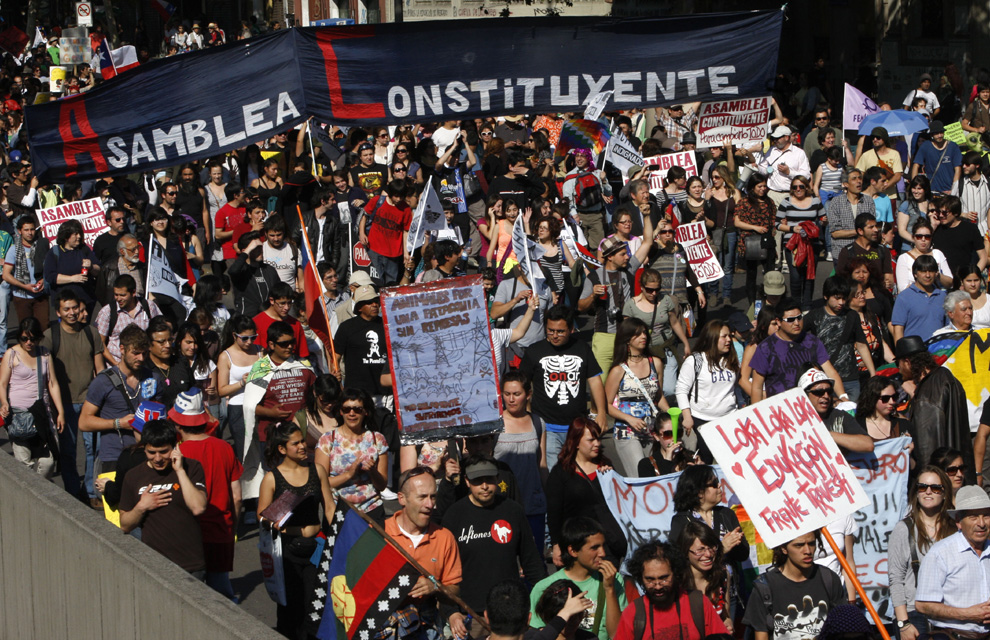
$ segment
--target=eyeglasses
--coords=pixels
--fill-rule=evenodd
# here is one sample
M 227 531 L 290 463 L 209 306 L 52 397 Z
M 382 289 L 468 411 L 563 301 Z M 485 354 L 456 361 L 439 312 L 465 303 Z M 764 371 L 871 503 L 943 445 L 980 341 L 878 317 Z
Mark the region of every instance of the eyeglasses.
M 719 481 L 716 479 L 711 481 L 705 485 L 708 488 L 719 488 Z
M 705 546 L 698 550 L 689 550 L 689 553 L 696 558 L 700 558 L 708 556 L 714 556 L 716 552 L 714 547 Z
M 408 153 L 408 149 L 404 148 L 398 148 L 394 151 L 397 153 Z
M 949 475 L 954 475 L 958 473 L 964 473 L 967 469 L 966 465 L 956 465 L 952 466 L 945 467 L 945 472 Z
M 165 194 L 167 196 L 175 196 L 177 195 L 177 191 L 166 191 Z
M 407 482 L 413 478 L 422 475 L 428 475 L 435 478 L 433 471 L 430 467 L 421 465 L 409 470 L 400 475 L 398 490 L 400 491 Z
M 916 483 L 917 493 L 924 493 L 929 490 L 936 495 L 940 495 L 944 493 L 944 487 L 940 484 L 934 484 Z
M 782 322 L 789 323 L 795 323 L 799 322 L 803 320 L 803 314 L 800 314 L 796 316 L 786 317 L 781 319 Z
M 808 188 L 803 185 L 798 184 L 791 187 L 791 191 L 801 190 L 805 190 Z
M 816 117 L 815 120 L 816 121 L 828 121 L 828 116 L 824 116 L 820 117 Z
M 257 334 L 245 335 L 234 334 L 237 339 L 244 341 L 252 341 L 256 339 L 257 338 Z
M 288 339 L 290 340 L 275 341 L 274 344 L 280 347 L 285 348 L 291 347 L 296 345 L 296 339 Z
M 880 403 L 888 403 L 896 400 L 896 394 L 884 394 L 879 396 Z
M 403 172 L 407 172 L 407 169 L 403 166 L 398 166 L 393 169 L 393 173 Z
M 914 238 L 917 239 L 931 239 L 932 235 L 930 234 L 914 234 Z
M 341 406 L 341 414 L 349 414 L 351 413 L 360 414 L 364 413 L 365 410 L 363 406 L 356 406 L 350 405 L 352 406 Z
M 808 390 L 807 393 L 816 397 L 822 397 L 831 394 L 832 390 L 829 388 L 823 388 L 821 389 L 816 389 Z
M 40 339 L 37 336 L 23 335 L 19 338 L 20 342 L 36 342 Z
M 622 220 L 617 222 L 616 221 L 616 225 L 632 225 L 632 220 Z
M 660 433 L 661 437 L 667 439 L 672 439 L 673 437 L 673 431 L 671 430 L 667 430 Z
M 380 138 L 388 138 L 388 134 L 386 133 L 381 133 L 383 134 L 379 134 L 375 137 Z

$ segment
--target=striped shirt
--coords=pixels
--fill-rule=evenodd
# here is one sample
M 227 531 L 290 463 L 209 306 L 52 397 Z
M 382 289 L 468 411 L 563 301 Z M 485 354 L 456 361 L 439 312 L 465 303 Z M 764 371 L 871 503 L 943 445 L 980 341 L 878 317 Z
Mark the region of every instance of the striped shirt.
M 779 206 L 776 216 L 778 224 L 784 223 L 791 227 L 805 221 L 818 222 L 824 215 L 824 208 L 818 197 L 812 197 L 805 207 L 798 207 L 788 196 Z M 789 231 L 784 233 L 782 240 L 785 244 L 794 233 Z
M 973 211 L 978 214 L 976 222 L 981 236 L 986 236 L 988 232 L 988 224 L 987 215 L 990 208 L 990 187 L 986 178 L 981 175 L 976 182 L 966 177 L 961 178 L 953 190 L 961 200 L 963 213 Z
M 831 169 L 827 162 L 821 165 L 822 170 L 819 190 L 836 192 L 840 191 L 842 183 L 841 180 L 843 170 L 841 166 L 835 169 Z

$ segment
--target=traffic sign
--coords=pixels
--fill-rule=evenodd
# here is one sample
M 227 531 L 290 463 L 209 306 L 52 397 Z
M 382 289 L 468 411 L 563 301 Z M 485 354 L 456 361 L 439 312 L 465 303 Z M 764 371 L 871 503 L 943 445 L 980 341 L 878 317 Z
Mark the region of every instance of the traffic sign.
M 77 22 L 78 26 L 86 26 L 90 27 L 93 26 L 92 7 L 92 3 L 88 1 L 76 2 L 76 6 Z

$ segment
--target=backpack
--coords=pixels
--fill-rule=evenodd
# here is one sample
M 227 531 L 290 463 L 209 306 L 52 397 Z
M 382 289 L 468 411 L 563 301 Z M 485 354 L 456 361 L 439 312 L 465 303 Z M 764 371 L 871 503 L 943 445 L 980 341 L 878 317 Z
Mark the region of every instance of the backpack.
M 61 339 L 60 322 L 54 320 L 49 322 L 49 326 L 51 338 L 51 347 L 50 354 L 52 358 L 56 358 L 59 352 Z M 86 337 L 90 345 L 91 349 L 94 353 L 102 353 L 102 348 L 98 351 L 95 345 L 95 341 L 90 330 L 90 325 L 85 325 L 82 332 Z
M 688 593 L 691 616 L 701 638 L 706 638 L 705 628 L 703 602 L 704 595 L 701 591 L 693 590 Z M 646 612 L 645 595 L 633 601 L 634 610 L 633 627 L 633 631 L 632 636 L 633 640 L 643 640 L 646 626 Z
M 593 173 L 583 173 L 574 177 L 575 181 L 575 206 L 579 212 L 594 212 L 601 211 L 604 204 L 602 188 L 600 181 Z
M 110 336 L 112 336 L 118 319 L 118 306 L 115 300 L 112 304 L 108 305 L 110 309 L 107 339 L 109 343 Z M 142 297 L 136 299 L 144 311 L 147 318 L 151 319 L 150 308 L 148 301 Z
M 774 627 L 774 616 L 772 608 L 772 594 L 771 589 L 768 583 L 768 575 L 772 572 L 780 573 L 778 568 L 772 567 L 763 574 L 757 577 L 753 584 L 754 591 L 758 593 L 764 605 L 766 616 L 765 625 L 771 635 Z M 817 571 L 822 580 L 827 594 L 830 593 L 838 578 L 832 571 L 828 570 L 824 567 L 819 566 Z

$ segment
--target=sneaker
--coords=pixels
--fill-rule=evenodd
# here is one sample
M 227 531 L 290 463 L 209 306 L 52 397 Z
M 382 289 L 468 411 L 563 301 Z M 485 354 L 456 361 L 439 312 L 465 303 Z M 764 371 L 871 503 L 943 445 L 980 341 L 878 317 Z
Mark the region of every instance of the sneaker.
M 826 261 L 831 262 L 833 261 L 833 257 L 832 252 L 828 252 L 825 259 Z
M 393 501 L 397 500 L 397 494 L 390 489 L 387 488 L 379 493 L 384 501 Z

